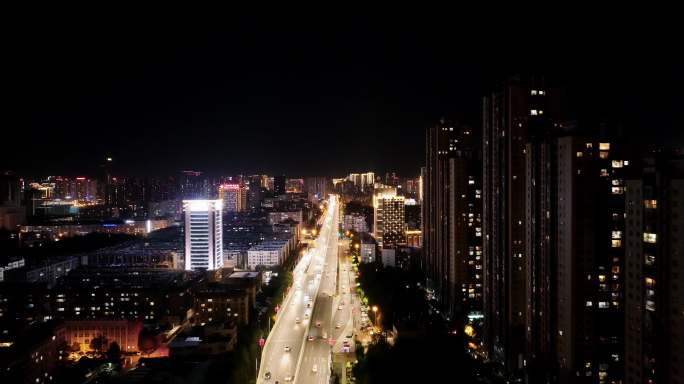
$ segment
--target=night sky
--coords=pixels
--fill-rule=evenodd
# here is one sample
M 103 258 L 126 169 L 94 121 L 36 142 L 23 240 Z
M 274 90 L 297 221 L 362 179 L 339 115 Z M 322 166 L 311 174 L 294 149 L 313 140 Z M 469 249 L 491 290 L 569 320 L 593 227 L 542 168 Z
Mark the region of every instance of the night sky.
M 324 20 L 309 28 L 297 23 L 276 25 L 253 19 L 229 20 L 221 30 L 208 30 L 200 23 L 171 22 L 153 25 L 147 19 L 129 22 L 89 20 L 35 19 L 11 33 L 5 59 L 11 69 L 4 71 L 7 112 L 3 118 L 4 143 L 0 152 L 0 169 L 47 174 L 86 174 L 94 172 L 101 158 L 110 154 L 116 159 L 119 172 L 129 174 L 173 173 L 185 168 L 219 174 L 263 172 L 293 175 L 341 175 L 350 171 L 397 171 L 403 174 L 418 174 L 423 158 L 423 129 L 444 115 L 479 126 L 481 96 L 512 73 L 543 72 L 567 88 L 574 117 L 601 119 L 623 123 L 630 138 L 657 143 L 682 143 L 683 65 L 676 56 L 676 35 L 658 36 L 607 28 L 584 38 L 573 33 L 555 36 L 530 30 L 514 38 L 503 31 L 488 35 L 482 27 L 436 28 L 430 22 L 381 25 L 371 19 L 328 25 Z

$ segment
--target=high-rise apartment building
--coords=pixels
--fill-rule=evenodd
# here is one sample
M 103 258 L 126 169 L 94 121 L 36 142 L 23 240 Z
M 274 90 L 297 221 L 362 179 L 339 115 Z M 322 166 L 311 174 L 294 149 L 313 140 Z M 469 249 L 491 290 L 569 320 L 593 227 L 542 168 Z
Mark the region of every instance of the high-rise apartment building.
M 529 293 L 531 306 L 528 313 L 531 326 L 537 325 L 537 329 L 528 329 L 528 340 L 537 345 L 530 350 L 548 357 L 554 356 L 560 382 L 570 383 L 585 382 L 621 382 L 623 376 L 624 352 L 623 338 L 625 230 L 625 176 L 631 165 L 617 143 L 578 136 L 565 136 L 557 139 L 551 148 L 554 152 L 548 162 L 551 176 L 549 180 L 539 175 L 530 179 L 531 183 L 547 185 L 538 194 L 539 200 L 548 201 L 549 209 L 544 208 L 545 204 L 538 204 L 540 212 L 533 212 L 535 225 L 527 231 L 538 231 L 539 235 L 529 237 L 537 243 L 528 259 L 528 274 L 533 282 L 528 289 L 535 288 Z M 530 355 L 530 359 L 549 367 L 554 365 L 550 358 Z M 550 188 L 551 199 L 541 199 L 545 188 Z M 543 244 L 552 244 L 547 249 Z M 549 284 L 543 282 L 548 277 Z
M 626 181 L 626 213 L 625 244 L 626 250 L 625 283 L 625 383 L 684 383 L 684 283 L 684 185 L 684 156 L 660 154 L 645 160 L 643 169 Z
M 397 196 L 396 188 L 390 187 L 376 188 L 373 196 L 374 222 L 373 234 L 376 240 L 381 247 L 387 247 L 405 243 L 405 214 L 404 207 L 405 201 L 403 196 Z
M 304 186 L 305 190 L 308 194 L 310 199 L 321 199 L 326 198 L 332 186 L 331 179 L 324 177 L 310 177 L 304 179 Z
M 183 204 L 185 215 L 185 270 L 214 270 L 223 267 L 223 236 L 222 213 L 222 200 L 184 200 Z
M 262 175 L 254 175 L 248 177 L 248 198 L 247 198 L 249 209 L 254 210 L 259 209 L 264 198 L 264 189 L 262 186 Z
M 481 163 L 478 137 L 470 127 L 462 126 L 442 119 L 439 124 L 427 129 L 426 136 L 426 165 L 422 171 L 423 183 L 422 225 L 423 231 L 424 262 L 428 280 L 428 287 L 440 303 L 443 311 L 448 316 L 453 316 L 456 310 L 481 310 L 483 280 L 481 199 L 482 195 L 481 178 Z
M 375 176 L 374 172 L 369 172 L 365 173 L 351 173 L 347 176 L 346 180 L 352 183 L 358 190 L 362 192 L 366 192 L 371 190 L 375 182 Z
M 366 172 L 368 173 L 364 173 L 360 174 L 360 184 L 362 192 L 364 192 L 372 188 L 375 182 L 375 176 L 374 172 Z
M 285 189 L 286 193 L 299 193 L 303 192 L 304 188 L 304 179 L 299 178 L 297 179 L 288 179 L 286 180 Z
M 542 147 L 534 144 L 535 154 L 528 157 L 530 135 L 539 136 L 544 130 L 553 128 L 552 122 L 558 120 L 559 108 L 558 94 L 538 79 L 523 80 L 515 78 L 506 82 L 502 89 L 492 93 L 483 99 L 483 129 L 482 133 L 483 155 L 483 210 L 484 304 L 485 326 L 483 338 L 490 359 L 500 362 L 510 372 L 524 369 L 528 363 L 528 355 L 537 353 L 528 341 L 527 327 L 532 327 L 528 311 L 533 306 L 531 293 L 537 293 L 536 282 L 529 282 L 530 268 L 543 268 L 542 261 L 535 252 L 534 259 L 528 259 L 531 253 L 529 239 L 538 233 L 529 233 L 526 219 L 532 220 L 532 214 L 527 210 L 533 208 L 544 214 L 536 196 L 541 190 L 528 191 L 538 167 L 546 166 Z
M 247 208 L 247 191 L 245 187 L 239 184 L 223 184 L 219 186 L 219 199 L 223 200 L 223 210 L 226 212 L 244 212 Z
M 282 176 L 274 176 L 273 181 L 273 192 L 275 196 L 277 196 L 282 195 L 286 193 L 286 180 L 285 176 L 280 175 Z

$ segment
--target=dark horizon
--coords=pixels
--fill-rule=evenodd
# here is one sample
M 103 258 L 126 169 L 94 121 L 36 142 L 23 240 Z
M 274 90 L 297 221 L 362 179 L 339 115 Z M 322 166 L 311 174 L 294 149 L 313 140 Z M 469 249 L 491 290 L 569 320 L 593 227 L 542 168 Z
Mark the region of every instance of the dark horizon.
M 0 168 L 21 173 L 62 174 L 96 174 L 99 162 L 108 155 L 115 158 L 119 173 L 134 175 L 173 174 L 185 169 L 197 169 L 211 174 L 262 173 L 304 176 L 344 174 L 353 171 L 395 172 L 416 175 L 424 160 L 422 144 L 425 130 L 444 115 L 473 126 L 479 126 L 481 98 L 511 75 L 541 67 L 549 80 L 567 89 L 571 118 L 623 124 L 627 138 L 646 143 L 682 145 L 681 91 L 684 78 L 677 63 L 632 56 L 628 37 L 605 49 L 600 40 L 583 46 L 581 41 L 559 48 L 513 50 L 504 44 L 494 45 L 484 37 L 459 38 L 457 32 L 440 34 L 378 32 L 374 28 L 315 33 L 269 30 L 241 24 L 231 32 L 182 31 L 135 24 L 126 29 L 87 25 L 91 33 L 83 34 L 78 23 L 67 28 L 46 23 L 24 33 L 11 49 L 15 77 L 10 81 L 11 111 L 4 119 L 11 141 L 19 142 L 0 155 Z M 570 53 L 580 48 L 593 55 L 591 60 L 581 60 Z

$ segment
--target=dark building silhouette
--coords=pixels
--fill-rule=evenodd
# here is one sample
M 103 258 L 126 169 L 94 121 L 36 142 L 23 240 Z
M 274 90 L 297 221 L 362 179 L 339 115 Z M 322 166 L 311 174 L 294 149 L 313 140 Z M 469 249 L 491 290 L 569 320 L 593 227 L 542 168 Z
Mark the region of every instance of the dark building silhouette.
M 625 383 L 684 383 L 684 302 L 684 206 L 684 156 L 680 153 L 675 155 L 659 153 L 647 159 L 637 173 L 626 181 L 626 211 L 625 322 Z
M 282 176 L 274 176 L 274 178 L 273 191 L 275 196 L 278 196 L 286 193 L 286 189 L 285 187 L 286 181 L 285 176 L 281 175 Z
M 538 318 L 530 317 L 532 308 L 547 305 L 548 298 L 537 295 L 542 288 L 539 284 L 548 284 L 544 276 L 548 271 L 542 260 L 543 249 L 532 251 L 529 243 L 538 233 L 528 233 L 526 220 L 529 215 L 527 204 L 533 204 L 528 208 L 543 209 L 539 194 L 546 193 L 540 189 L 529 191 L 528 179 L 543 176 L 544 159 L 550 155 L 543 144 L 545 132 L 553 127 L 553 122 L 559 120 L 560 106 L 558 91 L 547 87 L 543 79 L 527 79 L 515 78 L 506 82 L 502 88 L 485 97 L 483 101 L 483 212 L 484 302 L 485 328 L 483 337 L 490 359 L 502 363 L 509 372 L 523 369 L 530 363 L 529 356 L 537 355 L 545 337 L 538 333 L 548 333 L 548 327 Z M 535 292 L 535 297 L 530 296 L 529 292 Z
M 442 120 L 438 125 L 428 128 L 426 136 L 426 166 L 422 172 L 423 182 L 423 196 L 422 217 L 424 262 L 428 280 L 428 287 L 440 303 L 443 311 L 449 316 L 469 310 L 481 310 L 482 290 L 482 255 L 481 190 L 481 164 L 478 135 L 469 127 Z

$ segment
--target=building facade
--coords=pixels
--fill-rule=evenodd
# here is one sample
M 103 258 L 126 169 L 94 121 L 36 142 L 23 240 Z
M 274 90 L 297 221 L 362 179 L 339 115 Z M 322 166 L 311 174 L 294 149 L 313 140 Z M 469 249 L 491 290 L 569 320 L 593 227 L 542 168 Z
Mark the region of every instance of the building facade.
M 219 188 L 219 199 L 223 200 L 223 210 L 226 212 L 242 212 L 247 210 L 247 191 L 245 187 L 239 184 L 222 184 Z
M 684 312 L 684 246 L 682 242 L 684 238 L 684 158 L 678 153 L 676 156 L 662 155 L 646 159 L 643 169 L 631 176 L 626 182 L 626 230 L 625 303 L 625 383 L 684 383 Z
M 406 228 L 404 207 L 405 203 L 403 196 L 398 196 L 394 187 L 376 188 L 373 197 L 374 219 L 373 235 L 378 243 L 382 247 L 390 247 L 399 244 L 405 244 L 405 232 Z
M 485 325 L 483 340 L 489 358 L 500 363 L 510 372 L 520 372 L 528 366 L 530 354 L 537 354 L 533 347 L 539 343 L 528 340 L 529 334 L 527 330 L 536 320 L 528 318 L 535 298 L 530 296 L 532 286 L 538 283 L 539 274 L 532 282 L 528 280 L 533 272 L 530 268 L 544 267 L 541 254 L 530 250 L 530 236 L 538 236 L 537 232 L 528 231 L 527 219 L 534 220 L 528 209 L 540 209 L 540 213 L 547 214 L 537 204 L 540 190 L 528 191 L 532 183 L 529 179 L 539 166 L 543 166 L 547 153 L 537 152 L 528 157 L 528 145 L 531 141 L 531 131 L 536 136 L 541 129 L 553 127 L 551 123 L 559 119 L 560 110 L 559 94 L 555 89 L 547 89 L 544 80 L 514 78 L 483 99 L 482 164 L 483 186 L 482 190 L 484 305 Z
M 477 136 L 470 127 L 462 126 L 442 119 L 437 125 L 429 128 L 426 133 L 426 164 L 423 174 L 424 180 L 423 205 L 420 211 L 423 230 L 424 262 L 428 280 L 428 289 L 440 303 L 442 309 L 447 316 L 453 316 L 456 311 L 481 310 L 483 277 L 482 268 L 482 230 L 481 205 L 482 190 L 481 186 L 479 149 Z
M 183 200 L 185 216 L 185 270 L 214 270 L 223 267 L 223 236 L 222 213 L 222 200 Z

